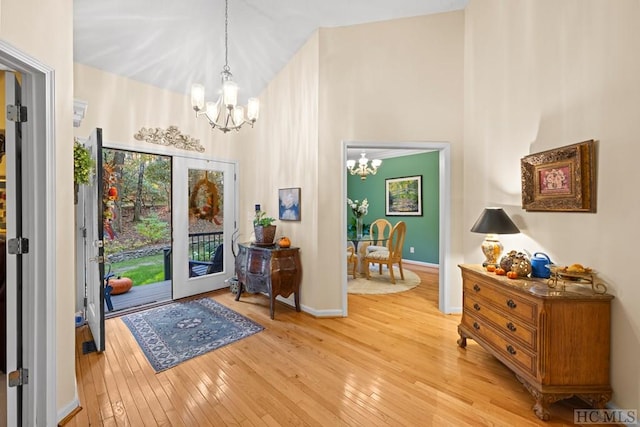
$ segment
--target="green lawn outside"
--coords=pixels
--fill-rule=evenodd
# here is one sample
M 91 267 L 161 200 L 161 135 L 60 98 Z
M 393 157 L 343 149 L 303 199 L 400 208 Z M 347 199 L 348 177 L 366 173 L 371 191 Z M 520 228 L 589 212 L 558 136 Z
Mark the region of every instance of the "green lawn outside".
M 148 256 L 115 263 L 111 263 L 111 271 L 117 277 L 127 277 L 133 280 L 133 286 L 137 286 L 164 281 L 164 265 L 163 254 Z M 105 267 L 105 271 L 109 272 L 109 263 Z

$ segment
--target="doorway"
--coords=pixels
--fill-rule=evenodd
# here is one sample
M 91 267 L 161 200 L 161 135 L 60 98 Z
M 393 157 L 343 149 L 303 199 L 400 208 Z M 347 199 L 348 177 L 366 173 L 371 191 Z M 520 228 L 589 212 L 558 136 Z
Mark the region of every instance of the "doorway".
M 16 304 L 7 304 L 6 322 L 7 338 L 6 368 L 8 372 L 16 372 L 24 368 L 29 369 L 29 381 L 15 387 L 8 387 L 7 383 L 1 384 L 6 393 L 6 410 L 5 417 L 8 425 L 35 425 L 37 420 L 44 424 L 53 424 L 57 421 L 56 365 L 56 286 L 55 275 L 56 256 L 55 173 L 54 102 L 54 86 L 53 70 L 5 42 L 0 40 L 0 69 L 21 76 L 20 107 L 26 107 L 27 119 L 16 129 L 11 129 L 13 121 L 6 121 L 6 192 L 7 210 L 6 233 L 8 243 L 13 239 L 28 239 L 28 250 L 21 245 L 20 256 L 13 255 L 14 249 L 7 251 L 6 276 L 6 301 L 16 301 Z M 20 216 L 21 231 L 16 227 L 17 189 L 21 195 L 19 203 L 24 211 L 31 214 Z M 17 291 L 19 278 L 22 282 L 21 313 L 17 312 Z M 17 171 L 24 178 L 20 186 L 16 179 Z M 16 139 L 21 139 L 21 151 L 16 151 Z M 19 345 L 22 350 L 21 360 L 15 352 Z M 18 334 L 18 322 L 22 322 L 22 335 Z M 6 98 L 2 106 L 10 104 Z
M 105 317 L 110 317 L 138 307 L 165 302 L 172 299 L 171 286 L 171 260 L 172 246 L 171 235 L 172 213 L 172 160 L 170 156 L 109 148 L 102 148 L 103 183 L 103 220 L 105 261 L 105 279 L 110 288 L 105 295 Z
M 145 198 L 137 190 L 146 186 L 156 187 L 147 191 L 156 191 L 157 213 L 162 212 L 162 217 L 150 215 L 137 233 L 149 237 L 141 249 L 145 251 L 151 246 L 162 249 L 161 262 L 155 265 L 161 272 L 163 285 L 167 292 L 162 300 L 137 304 L 133 309 L 139 309 L 222 288 L 228 286 L 226 282 L 233 275 L 234 263 L 231 240 L 237 224 L 236 163 L 179 156 L 156 151 L 134 151 L 129 146 L 106 143 L 94 153 L 99 174 L 107 177 L 98 179 L 103 185 L 84 186 L 78 201 L 84 199 L 85 207 L 78 209 L 77 224 L 85 236 L 97 236 L 88 242 L 77 240 L 78 252 L 84 251 L 89 256 L 79 257 L 78 291 L 86 295 L 85 317 L 91 328 L 96 350 L 101 351 L 106 347 L 102 338 L 104 334 L 105 303 L 116 296 L 107 295 L 109 288 L 104 286 L 106 274 L 93 274 L 97 259 L 105 260 L 92 249 L 108 247 L 111 239 L 117 242 L 119 233 L 115 220 L 124 210 L 117 211 L 115 201 L 119 198 L 132 199 L 119 201 L 135 211 L 135 198 L 140 201 L 142 211 Z M 155 169 L 152 180 L 142 169 L 149 173 L 152 163 Z M 89 147 L 93 147 L 93 135 L 85 141 Z M 131 177 L 125 178 L 127 167 L 132 168 Z M 102 307 L 102 315 L 92 315 L 100 312 L 94 307 Z M 130 156 L 131 164 L 127 166 L 126 156 Z M 118 310 L 118 315 L 124 314 L 127 310 Z M 86 209 L 87 204 L 98 208 Z M 87 349 L 94 347 L 87 343 Z M 151 197 L 146 202 L 152 204 Z
M 402 152 L 402 150 L 420 150 L 437 151 L 439 156 L 439 199 L 438 203 L 439 219 L 439 246 L 438 250 L 439 268 L 439 310 L 446 313 L 450 312 L 448 290 L 448 271 L 451 245 L 450 238 L 450 165 L 450 147 L 449 143 L 429 142 L 382 142 L 344 141 L 343 146 L 343 155 L 341 160 L 343 167 L 343 200 L 347 199 L 347 181 L 346 177 L 347 171 L 345 167 L 348 149 L 382 149 Z M 347 316 L 348 309 L 347 286 L 347 266 L 345 257 L 343 271 L 343 315 Z M 347 204 L 343 203 L 343 222 L 343 241 L 347 242 Z

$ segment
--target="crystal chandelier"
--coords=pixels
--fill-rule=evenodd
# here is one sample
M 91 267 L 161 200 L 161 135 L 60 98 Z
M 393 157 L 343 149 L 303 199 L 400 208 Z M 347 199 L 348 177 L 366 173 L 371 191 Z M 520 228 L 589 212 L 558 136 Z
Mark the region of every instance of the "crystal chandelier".
M 347 160 L 347 167 L 351 175 L 360 175 L 361 180 L 366 180 L 368 174 L 375 175 L 379 166 L 380 166 L 383 160 L 375 159 L 371 160 L 371 167 L 368 166 L 369 161 L 366 156 L 365 152 L 361 152 L 361 157 L 358 161 L 358 165 L 356 166 L 356 160 Z
M 244 113 L 244 106 L 237 106 L 238 85 L 232 80 L 232 76 L 228 62 L 228 0 L 225 0 L 225 64 L 221 73 L 222 87 L 221 95 L 216 102 L 205 102 L 204 86 L 200 84 L 193 84 L 191 90 L 191 101 L 193 109 L 196 111 L 196 118 L 204 114 L 207 118 L 212 129 L 217 128 L 225 133 L 231 130 L 239 130 L 243 125 L 247 123 L 253 126 L 259 115 L 259 100 L 256 98 L 248 98 L 246 119 Z

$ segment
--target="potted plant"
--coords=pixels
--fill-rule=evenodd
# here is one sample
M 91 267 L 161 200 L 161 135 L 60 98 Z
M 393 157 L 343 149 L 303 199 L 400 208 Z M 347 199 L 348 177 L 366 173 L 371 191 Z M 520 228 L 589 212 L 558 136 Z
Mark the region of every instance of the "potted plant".
M 276 226 L 272 224 L 275 222 L 275 218 L 267 216 L 266 212 L 259 210 L 255 210 L 255 216 L 253 222 L 256 241 L 256 244 L 261 245 L 272 245 L 275 237 Z

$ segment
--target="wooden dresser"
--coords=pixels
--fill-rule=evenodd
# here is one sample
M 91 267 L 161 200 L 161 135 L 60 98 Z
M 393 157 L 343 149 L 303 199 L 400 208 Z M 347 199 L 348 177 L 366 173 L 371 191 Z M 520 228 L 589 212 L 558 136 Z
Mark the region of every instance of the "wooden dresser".
M 266 293 L 270 300 L 270 318 L 274 319 L 274 305 L 276 297 L 280 295 L 286 298 L 294 293 L 296 311 L 300 311 L 299 298 L 299 291 L 302 275 L 302 271 L 299 252 L 299 248 L 279 248 L 275 246 L 267 247 L 256 246 L 249 244 L 239 244 L 239 252 L 235 261 L 235 269 L 239 284 L 235 300 L 239 300 L 243 289 L 251 293 Z
M 574 396 L 578 396 L 596 408 L 602 408 L 610 400 L 612 392 L 609 379 L 610 339 L 610 304 L 613 297 L 607 294 L 595 294 L 590 287 L 578 284 L 568 285 L 562 290 L 549 288 L 544 279 L 510 279 L 487 272 L 479 265 L 460 265 L 463 281 L 463 315 L 458 330 L 460 337 L 457 344 L 462 348 L 466 347 L 468 338 L 473 339 L 513 371 L 518 379 L 535 398 L 534 413 L 542 420 L 549 420 L 548 405 L 556 401 Z

